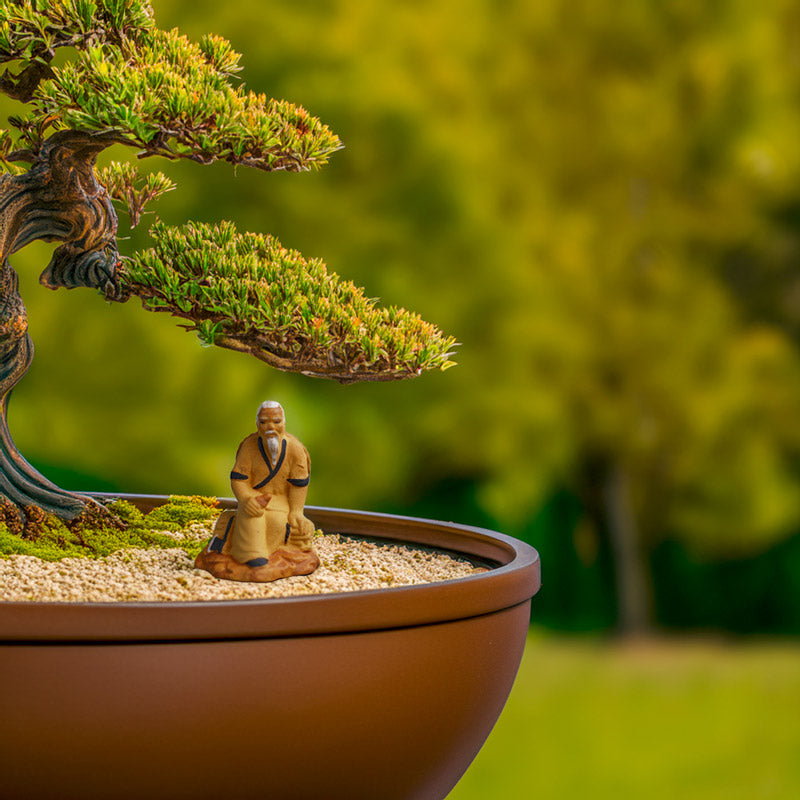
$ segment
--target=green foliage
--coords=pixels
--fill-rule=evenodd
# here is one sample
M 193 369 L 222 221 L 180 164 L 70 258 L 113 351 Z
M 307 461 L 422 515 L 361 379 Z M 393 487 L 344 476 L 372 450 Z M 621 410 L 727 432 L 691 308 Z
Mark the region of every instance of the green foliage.
M 503 148 L 515 152 L 523 142 L 538 154 L 534 193 L 525 191 L 533 170 L 511 173 L 501 189 L 517 200 L 518 245 L 533 259 L 530 273 L 505 270 L 518 296 L 500 330 L 501 346 L 516 348 L 510 358 L 520 381 L 534 382 L 555 401 L 554 423 L 569 444 L 563 469 L 585 500 L 591 499 L 612 465 L 621 465 L 633 482 L 631 509 L 643 550 L 667 536 L 676 536 L 707 552 L 752 552 L 796 529 L 800 516 L 796 466 L 800 433 L 794 409 L 800 398 L 800 364 L 795 344 L 770 321 L 747 323 L 722 277 L 732 253 L 754 237 L 777 244 L 783 235 L 773 226 L 771 207 L 800 175 L 793 147 L 777 156 L 773 146 L 800 132 L 800 118 L 788 98 L 800 75 L 781 72 L 781 55 L 791 46 L 784 33 L 790 7 L 778 1 L 756 11 L 736 2 L 720 9 L 678 3 L 629 5 L 584 4 L 584 13 L 559 29 L 563 3 L 553 2 L 540 14 L 526 16 L 522 35 L 538 42 L 559 42 L 559 48 L 533 47 L 524 67 L 533 91 L 512 124 L 498 127 Z M 513 455 L 486 488 L 486 500 L 501 514 L 521 491 L 512 479 L 524 454 L 512 447 Z M 531 429 L 521 408 L 505 424 Z M 763 267 L 750 263 L 751 279 L 758 284 Z M 596 518 L 601 534 L 609 522 Z
M 276 366 L 289 362 L 293 370 L 336 378 L 342 381 L 403 378 L 429 369 L 448 369 L 455 341 L 404 308 L 380 308 L 351 282 L 342 280 L 318 259 L 306 260 L 297 252 L 284 249 L 274 237 L 249 233 L 239 234 L 232 222 L 215 225 L 191 223 L 177 229 L 158 222 L 150 229 L 156 247 L 128 258 L 119 272 L 123 289 L 142 298 L 145 308 L 172 313 L 195 322 L 191 327 L 205 342 L 248 351 Z
M 142 148 L 147 154 L 190 159 L 205 163 L 221 160 L 265 170 L 298 171 L 322 165 L 341 145 L 338 137 L 301 107 L 231 86 L 228 77 L 239 57 L 218 37 L 206 38 L 200 47 L 175 31 L 156 31 L 128 46 L 102 45 L 80 52 L 74 61 L 53 69 L 53 78 L 43 83 L 34 99 L 39 115 L 52 119 L 54 126 L 111 132 L 120 142 Z
M 152 11 L 148 0 L 0 0 L 0 62 L 19 61 L 31 63 L 48 64 L 56 49 L 62 47 L 86 47 L 97 41 L 121 42 L 128 39 L 135 39 L 152 28 Z
M 241 55 L 234 51 L 230 43 L 222 37 L 212 34 L 207 34 L 200 39 L 199 47 L 205 59 L 217 73 L 227 76 L 233 76 L 242 69 L 239 63 Z
M 119 143 L 140 148 L 140 156 L 160 156 L 209 164 L 219 160 L 266 170 L 299 171 L 322 165 L 342 146 L 338 137 L 303 108 L 234 86 L 230 80 L 239 70 L 239 54 L 219 35 L 204 35 L 197 45 L 176 30 L 162 31 L 152 26 L 149 6 L 129 0 L 105 0 L 99 6 L 91 0 L 31 1 L 3 5 L 0 57 L 26 63 L 18 74 L 0 79 L 0 90 L 30 103 L 28 112 L 10 117 L 18 139 L 5 132 L 0 139 L 0 163 L 12 171 L 14 161 L 34 162 L 47 133 L 65 128 L 96 132 L 104 146 Z M 161 252 L 150 251 L 129 262 L 125 288 L 143 297 L 146 308 L 166 310 L 193 320 L 202 341 L 249 351 L 275 366 L 344 380 L 408 377 L 433 368 L 447 368 L 453 341 L 402 308 L 376 309 L 360 290 L 327 274 L 324 265 L 285 251 L 272 237 L 238 236 L 230 225 L 189 228 L 189 239 L 162 226 L 154 228 Z M 113 162 L 97 174 L 114 199 L 125 204 L 135 228 L 146 203 L 175 187 L 162 173 L 141 177 L 132 165 Z M 75 57 L 58 66 L 50 65 L 56 47 L 73 45 Z
M 97 178 L 106 188 L 113 199 L 124 204 L 129 215 L 132 229 L 136 226 L 146 205 L 163 194 L 176 188 L 176 184 L 160 172 L 141 175 L 133 164 L 126 162 L 120 162 L 112 161 L 107 167 L 97 170 Z
M 32 103 L 33 108 L 14 123 L 22 131 L 21 142 L 35 147 L 46 129 L 74 128 L 107 133 L 121 143 L 142 148 L 147 154 L 190 159 L 206 164 L 218 160 L 265 169 L 298 171 L 322 165 L 342 145 L 337 137 L 303 108 L 231 85 L 230 79 L 239 69 L 239 55 L 221 36 L 207 35 L 196 45 L 174 30 L 167 32 L 153 27 L 150 5 L 140 0 L 5 0 L 0 6 L 0 60 L 21 63 L 21 71 L 0 76 L 0 90 Z M 78 49 L 74 59 L 60 66 L 50 65 L 56 49 L 67 46 Z M 36 128 L 38 139 L 29 135 Z
M 5 524 L 0 523 L 0 557 L 18 554 L 34 556 L 47 561 L 57 561 L 67 557 L 101 558 L 121 550 L 133 548 L 168 548 L 181 547 L 192 555 L 196 554 L 204 543 L 193 540 L 179 540 L 161 532 L 166 531 L 179 531 L 195 521 L 206 521 L 215 514 L 215 499 L 195 496 L 172 496 L 168 503 L 145 515 L 125 500 L 108 503 L 107 509 L 128 524 L 124 532 L 111 527 L 100 529 L 85 529 L 78 532 L 71 531 L 64 522 L 55 517 L 48 517 L 35 537 L 28 538 L 10 533 Z

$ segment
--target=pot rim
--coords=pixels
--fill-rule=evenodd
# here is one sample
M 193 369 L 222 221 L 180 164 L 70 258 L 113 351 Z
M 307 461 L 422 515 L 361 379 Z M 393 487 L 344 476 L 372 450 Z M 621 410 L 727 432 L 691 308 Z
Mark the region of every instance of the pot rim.
M 505 534 L 456 523 L 370 512 L 307 506 L 304 513 L 319 527 L 328 532 L 363 536 L 447 550 L 470 559 L 499 564 L 487 572 L 439 582 L 391 588 L 278 598 L 203 601 L 69 602 L 0 602 L 0 642 L 45 642 L 52 643 L 202 641 L 319 635 L 398 628 L 439 623 L 488 614 L 529 601 L 541 586 L 539 554 L 529 545 Z M 94 492 L 95 498 L 122 498 L 146 507 L 165 503 L 169 496 Z M 230 508 L 236 504 L 231 498 L 222 498 L 219 505 Z

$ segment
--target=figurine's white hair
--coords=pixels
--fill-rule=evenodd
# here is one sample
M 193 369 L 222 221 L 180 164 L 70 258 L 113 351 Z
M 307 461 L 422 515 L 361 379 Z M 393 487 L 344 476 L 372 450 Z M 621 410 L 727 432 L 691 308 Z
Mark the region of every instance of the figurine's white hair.
M 257 411 L 257 417 L 262 409 L 271 408 L 277 408 L 281 410 L 285 418 L 285 413 L 283 408 L 279 402 L 275 401 L 269 400 L 263 402 L 259 407 Z

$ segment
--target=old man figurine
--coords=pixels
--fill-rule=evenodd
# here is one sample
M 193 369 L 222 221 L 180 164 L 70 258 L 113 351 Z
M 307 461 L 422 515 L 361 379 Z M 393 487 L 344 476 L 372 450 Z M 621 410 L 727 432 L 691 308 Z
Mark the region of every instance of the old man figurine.
M 230 474 L 232 491 L 238 502 L 237 510 L 223 511 L 216 524 L 213 538 L 196 559 L 195 565 L 210 572 L 215 577 L 233 580 L 265 582 L 293 575 L 310 574 L 320 565 L 312 544 L 314 525 L 303 513 L 310 476 L 310 460 L 307 450 L 295 437 L 285 432 L 285 415 L 280 403 L 268 400 L 259 407 L 257 415 L 257 431 L 243 440 L 238 449 L 234 466 Z

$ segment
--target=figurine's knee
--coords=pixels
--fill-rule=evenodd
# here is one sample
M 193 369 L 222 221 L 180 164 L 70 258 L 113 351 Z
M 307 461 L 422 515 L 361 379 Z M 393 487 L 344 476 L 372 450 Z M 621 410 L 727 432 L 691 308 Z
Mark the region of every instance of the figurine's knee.
M 303 550 L 308 550 L 312 549 L 312 543 L 315 526 L 311 521 L 302 516 L 302 521 L 297 530 L 291 530 L 287 542 L 290 546 Z
M 265 532 L 264 518 L 254 518 L 239 511 L 236 516 L 233 528 L 230 534 L 230 548 L 227 552 L 239 563 L 245 563 L 252 559 L 269 556 Z

